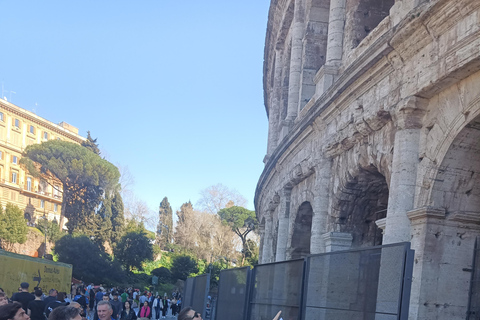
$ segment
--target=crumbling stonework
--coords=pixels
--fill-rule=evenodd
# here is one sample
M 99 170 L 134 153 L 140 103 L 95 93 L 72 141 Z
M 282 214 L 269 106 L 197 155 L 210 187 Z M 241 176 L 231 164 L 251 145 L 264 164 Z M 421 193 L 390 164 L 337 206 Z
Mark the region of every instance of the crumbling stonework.
M 257 186 L 255 204 L 261 227 L 260 261 L 264 263 L 285 260 L 338 249 L 410 241 L 416 251 L 409 319 L 465 319 L 469 300 L 469 290 L 475 240 L 480 230 L 480 0 L 272 0 L 267 27 L 264 69 L 264 95 L 269 124 L 268 146 L 264 169 Z

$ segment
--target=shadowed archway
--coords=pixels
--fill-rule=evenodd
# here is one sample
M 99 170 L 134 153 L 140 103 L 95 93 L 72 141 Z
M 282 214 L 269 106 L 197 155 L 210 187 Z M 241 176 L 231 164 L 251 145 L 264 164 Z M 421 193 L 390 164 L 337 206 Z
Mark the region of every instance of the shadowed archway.
M 303 202 L 300 206 L 297 213 L 295 221 L 292 239 L 291 244 L 291 259 L 303 258 L 310 253 L 310 249 L 311 231 L 313 211 L 312 207 L 310 202 Z

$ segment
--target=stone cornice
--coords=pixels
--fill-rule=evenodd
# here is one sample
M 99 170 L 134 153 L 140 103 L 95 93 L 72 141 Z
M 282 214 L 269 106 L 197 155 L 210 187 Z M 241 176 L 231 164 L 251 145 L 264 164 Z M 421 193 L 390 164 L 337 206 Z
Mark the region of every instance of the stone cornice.
M 77 134 L 71 132 L 66 129 L 43 118 L 38 116 L 35 114 L 19 107 L 0 98 L 0 108 L 4 109 L 9 112 L 17 115 L 20 117 L 38 125 L 48 129 L 61 135 L 78 143 L 82 143 L 85 139 L 85 138 Z
M 461 225 L 465 227 L 472 227 L 476 229 L 480 226 L 480 212 L 460 211 L 453 212 L 446 214 L 445 208 L 421 207 L 407 212 L 407 215 L 413 225 L 423 224 L 428 222 L 429 224 L 434 223 L 434 224 L 451 225 Z
M 454 221 L 466 223 L 471 223 L 475 224 L 480 225 L 480 213 L 478 212 L 461 211 L 457 211 L 450 214 L 449 220 Z

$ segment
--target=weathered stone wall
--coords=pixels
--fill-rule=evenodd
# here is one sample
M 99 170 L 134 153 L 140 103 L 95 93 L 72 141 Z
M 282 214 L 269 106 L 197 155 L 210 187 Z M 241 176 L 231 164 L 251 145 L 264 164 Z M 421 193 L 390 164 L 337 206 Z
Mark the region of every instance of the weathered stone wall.
M 264 170 L 257 186 L 255 203 L 262 231 L 261 262 L 279 261 L 312 253 L 319 253 L 338 249 L 410 241 L 416 251 L 410 311 L 410 319 L 464 319 L 467 311 L 470 273 L 475 238 L 480 235 L 480 148 L 480 2 L 476 0 L 395 0 L 275 0 L 271 3 L 265 49 L 264 76 L 265 103 L 269 120 L 269 138 Z
M 45 240 L 44 236 L 40 231 L 35 228 L 28 228 L 27 241 L 23 244 L 15 244 L 13 247 L 12 252 L 27 255 L 33 257 L 42 257 L 44 253 L 45 249 Z M 47 241 L 47 253 L 51 253 L 53 247 L 53 243 Z

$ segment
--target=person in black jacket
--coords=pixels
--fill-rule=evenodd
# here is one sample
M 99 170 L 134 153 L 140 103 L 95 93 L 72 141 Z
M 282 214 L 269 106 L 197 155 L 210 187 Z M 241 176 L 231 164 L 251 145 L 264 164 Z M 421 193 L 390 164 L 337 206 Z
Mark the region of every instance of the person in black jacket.
M 136 320 L 137 318 L 137 316 L 135 312 L 131 307 L 132 303 L 132 301 L 128 300 L 124 303 L 123 308 L 123 309 L 120 316 L 120 320 Z
M 22 282 L 20 287 L 20 291 L 16 293 L 12 296 L 12 301 L 17 301 L 21 303 L 24 310 L 27 311 L 29 302 L 35 299 L 34 295 L 28 292 L 29 284 L 26 282 Z
M 41 300 L 43 293 L 41 290 L 37 289 L 36 291 L 35 289 L 35 300 L 29 302 L 28 307 L 28 314 L 32 320 L 45 320 L 44 311 L 45 307 L 45 303 Z

